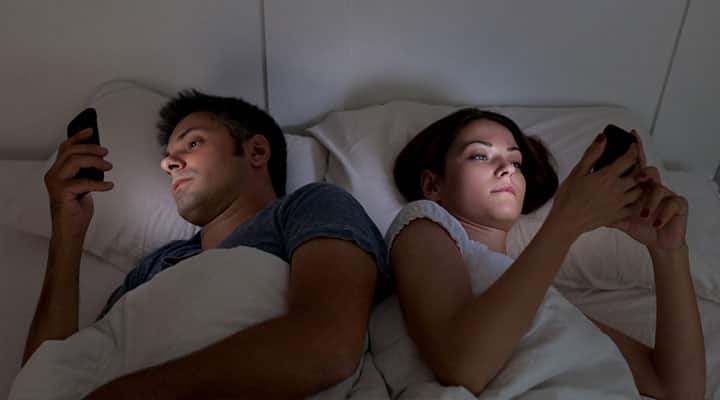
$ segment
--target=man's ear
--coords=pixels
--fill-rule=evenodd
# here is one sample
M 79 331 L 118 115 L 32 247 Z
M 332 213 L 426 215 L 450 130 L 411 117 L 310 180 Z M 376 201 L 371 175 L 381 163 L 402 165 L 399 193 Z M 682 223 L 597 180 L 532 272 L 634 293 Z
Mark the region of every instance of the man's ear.
M 265 166 L 268 162 L 271 155 L 271 151 L 269 141 L 263 135 L 256 134 L 243 143 L 244 151 L 252 167 L 259 168 Z
M 421 174 L 420 178 L 421 182 L 421 187 L 423 194 L 426 199 L 431 200 L 436 202 L 440 202 L 441 198 L 440 194 L 440 187 L 441 181 L 440 176 L 428 170 L 424 170 Z

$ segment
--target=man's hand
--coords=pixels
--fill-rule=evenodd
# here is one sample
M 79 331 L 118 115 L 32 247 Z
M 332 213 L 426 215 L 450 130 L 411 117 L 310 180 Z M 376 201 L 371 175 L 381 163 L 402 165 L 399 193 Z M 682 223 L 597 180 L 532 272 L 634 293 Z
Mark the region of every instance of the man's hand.
M 92 197 L 88 194 L 78 198 L 79 194 L 97 191 L 110 191 L 114 185 L 110 182 L 99 182 L 87 179 L 74 179 L 80 169 L 92 167 L 105 171 L 111 170 L 112 165 L 103 159 L 108 153 L 107 149 L 93 144 L 81 144 L 82 141 L 88 139 L 92 133 L 92 129 L 86 129 L 66 140 L 59 146 L 56 160 L 47 172 L 44 179 L 50 202 L 51 216 L 54 224 L 62 224 L 64 229 L 72 229 L 73 233 L 84 234 L 88 227 L 93 214 L 93 204 Z
M 95 145 L 79 143 L 91 136 L 91 129 L 87 129 L 75 135 L 61 144 L 55 161 L 44 177 L 49 197 L 52 221 L 52 236 L 50 240 L 47 265 L 43 286 L 27 340 L 23 357 L 23 365 L 44 341 L 51 339 L 64 339 L 78 331 L 79 287 L 79 269 L 84 237 L 93 214 L 93 202 L 90 194 L 78 198 L 78 194 L 96 191 L 106 191 L 112 189 L 112 183 L 74 178 L 80 169 L 86 167 L 93 167 L 106 171 L 112 168 L 111 164 L 101 159 L 107 154 L 107 150 Z

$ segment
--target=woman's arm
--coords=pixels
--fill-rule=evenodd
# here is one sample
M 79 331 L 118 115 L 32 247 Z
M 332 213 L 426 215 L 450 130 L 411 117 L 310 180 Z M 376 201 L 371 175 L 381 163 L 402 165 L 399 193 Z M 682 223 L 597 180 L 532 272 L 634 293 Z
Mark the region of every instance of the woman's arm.
M 697 304 L 689 269 L 689 262 L 687 246 L 675 251 L 667 252 L 650 251 L 654 267 L 657 304 L 655 348 L 651 348 L 617 330 L 595 320 L 591 320 L 612 339 L 628 363 L 637 387 L 641 394 L 658 399 L 703 399 L 705 384 L 705 359 L 704 344 Z
M 391 261 L 395 273 L 400 303 L 408 332 L 440 382 L 461 385 L 478 394 L 506 363 L 513 349 L 527 330 L 571 244 L 581 233 L 629 216 L 627 205 L 637 201 L 642 192 L 634 178 L 620 178 L 621 173 L 637 162 L 638 150 L 634 144 L 626 154 L 604 169 L 591 174 L 592 167 L 603 151 L 605 145 L 600 134 L 559 188 L 551 211 L 541 228 L 530 243 L 504 274 L 477 298 L 473 298 L 468 273 L 458 250 L 450 237 L 438 224 L 422 219 L 411 223 L 396 237 L 391 252 Z
M 632 216 L 611 224 L 647 247 L 653 263 L 657 307 L 655 347 L 651 349 L 617 331 L 600 324 L 597 325 L 612 338 L 627 360 L 640 392 L 656 398 L 683 399 L 704 399 L 706 372 L 704 342 L 696 298 L 690 271 L 686 232 L 689 207 L 686 199 L 677 195 L 664 186 L 657 168 L 647 167 L 641 139 L 633 129 L 639 147 L 641 166 L 637 177 L 645 191 L 640 200 L 634 204 Z
M 514 348 L 529 327 L 574 237 L 556 225 L 546 223 L 525 250 L 501 278 L 477 298 L 473 298 L 467 269 L 454 242 L 443 228 L 433 222 L 421 219 L 412 222 L 397 236 L 392 249 L 391 257 L 397 281 L 399 299 L 409 333 L 440 382 L 449 385 L 463 385 L 477 395 L 505 364 Z
M 652 357 L 658 375 L 664 384 L 667 399 L 703 399 L 705 390 L 705 357 L 704 342 L 694 288 L 690 274 L 688 250 L 686 245 L 681 248 L 665 251 L 651 249 L 650 254 L 653 262 L 657 299 L 657 306 L 655 346 Z

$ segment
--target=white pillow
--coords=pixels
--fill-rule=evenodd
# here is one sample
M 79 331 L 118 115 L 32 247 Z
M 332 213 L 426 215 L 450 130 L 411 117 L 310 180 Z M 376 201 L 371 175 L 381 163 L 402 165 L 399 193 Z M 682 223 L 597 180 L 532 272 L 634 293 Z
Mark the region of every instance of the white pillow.
M 180 217 L 169 189 L 169 177 L 160 169 L 161 151 L 156 139 L 156 125 L 159 109 L 169 100 L 166 96 L 132 83 L 115 81 L 101 86 L 89 105 L 97 109 L 101 144 L 109 149 L 107 159 L 113 163 L 114 169 L 106 173 L 106 179 L 116 183 L 111 192 L 93 194 L 95 203 L 94 216 L 86 237 L 85 249 L 126 271 L 132 269 L 141 257 L 171 240 L 189 238 L 199 229 Z M 8 214 L 4 223 L 26 232 L 49 237 L 51 228 L 47 196 L 42 180 L 45 172 L 56 158 L 53 154 L 42 167 L 26 171 L 27 188 L 20 185 L 8 201 Z M 311 137 L 286 135 L 288 146 L 288 191 L 308 183 L 321 180 L 326 166 L 327 152 Z
M 424 104 L 406 101 L 394 101 L 386 104 L 356 110 L 331 113 L 317 125 L 309 129 L 309 133 L 329 149 L 329 156 L 326 180 L 347 189 L 358 199 L 381 230 L 385 232 L 404 202 L 394 184 L 392 172 L 395 157 L 407 142 L 430 123 L 458 109 L 450 106 Z M 511 117 L 527 134 L 541 137 L 557 161 L 559 179 L 563 180 L 597 134 L 610 122 L 628 129 L 635 128 L 641 135 L 649 164 L 660 166 L 651 137 L 647 136 L 645 127 L 625 108 L 607 106 L 603 107 L 494 107 L 486 108 Z M 581 236 L 571 249 L 557 277 L 556 283 L 574 287 L 624 288 L 637 286 L 652 287 L 652 273 L 647 252 L 644 247 L 619 231 L 607 229 L 599 229 Z M 523 216 L 509 233 L 508 254 L 514 258 L 524 248 L 542 223 L 551 205 L 548 203 L 531 215 Z M 697 262 L 694 269 L 698 294 L 720 300 L 718 288 L 718 274 L 706 265 Z
M 0 253 L 2 257 L 0 264 L 0 320 L 2 324 L 0 331 L 0 341 L 2 347 L 0 351 L 0 398 L 7 398 L 11 382 L 19 370 L 26 339 L 41 289 L 46 265 L 49 240 L 45 238 L 25 233 L 6 227 L 0 227 Z M 121 282 L 124 274 L 111 265 L 86 252 L 82 256 L 80 271 L 80 299 L 79 320 L 80 326 L 86 326 L 95 320 L 111 293 Z

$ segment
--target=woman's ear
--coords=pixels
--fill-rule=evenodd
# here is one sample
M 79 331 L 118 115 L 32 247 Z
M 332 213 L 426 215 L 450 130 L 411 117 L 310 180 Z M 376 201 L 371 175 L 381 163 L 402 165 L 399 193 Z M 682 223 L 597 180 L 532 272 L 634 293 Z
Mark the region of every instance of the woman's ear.
M 424 170 L 421 174 L 420 178 L 421 182 L 421 189 L 425 198 L 432 201 L 439 202 L 441 198 L 440 193 L 440 177 L 436 174 L 428 170 Z
M 243 146 L 246 154 L 252 166 L 258 168 L 265 166 L 268 163 L 271 153 L 269 141 L 262 135 L 257 134 L 246 140 Z

